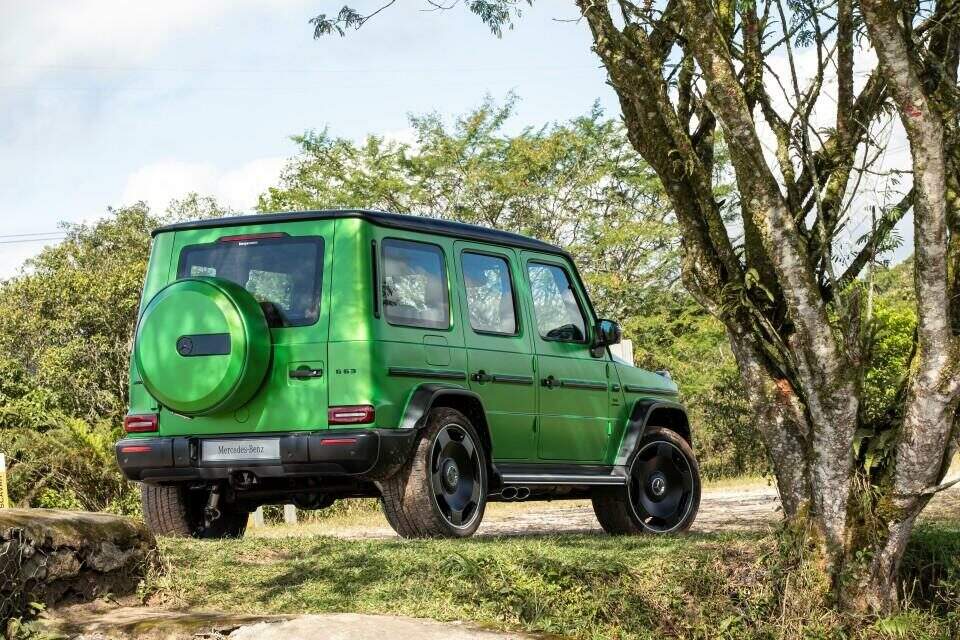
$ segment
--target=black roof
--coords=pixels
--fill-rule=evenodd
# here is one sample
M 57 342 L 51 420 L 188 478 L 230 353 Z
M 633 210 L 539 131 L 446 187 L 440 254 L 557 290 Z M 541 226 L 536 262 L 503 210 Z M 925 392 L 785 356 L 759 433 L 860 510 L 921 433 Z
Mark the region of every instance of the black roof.
M 155 229 L 152 234 L 185 230 L 229 227 L 275 223 L 343 218 L 358 218 L 382 227 L 440 235 L 563 255 L 568 255 L 566 251 L 557 246 L 519 234 L 458 222 L 415 215 L 400 214 L 368 210 L 345 209 L 341 210 L 322 210 L 273 213 L 227 217 L 177 223 Z

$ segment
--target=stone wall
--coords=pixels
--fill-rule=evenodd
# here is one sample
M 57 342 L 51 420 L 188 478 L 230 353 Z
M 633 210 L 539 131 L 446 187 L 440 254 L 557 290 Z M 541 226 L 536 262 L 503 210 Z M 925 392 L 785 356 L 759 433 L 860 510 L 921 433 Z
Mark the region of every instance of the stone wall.
M 30 601 L 50 606 L 64 602 L 86 601 L 107 593 L 119 595 L 132 592 L 146 572 L 157 562 L 156 543 L 151 533 L 141 524 L 127 518 L 104 514 L 42 509 L 0 509 L 0 635 L 8 619 L 25 615 Z

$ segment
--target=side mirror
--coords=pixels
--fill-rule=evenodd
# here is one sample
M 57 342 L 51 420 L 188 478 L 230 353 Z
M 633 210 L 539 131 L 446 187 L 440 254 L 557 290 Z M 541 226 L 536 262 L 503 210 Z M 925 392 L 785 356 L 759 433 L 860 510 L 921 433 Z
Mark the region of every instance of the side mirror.
M 596 336 L 594 342 L 594 348 L 601 348 L 620 343 L 622 338 L 622 333 L 619 324 L 614 321 L 607 319 L 600 319 L 596 325 Z

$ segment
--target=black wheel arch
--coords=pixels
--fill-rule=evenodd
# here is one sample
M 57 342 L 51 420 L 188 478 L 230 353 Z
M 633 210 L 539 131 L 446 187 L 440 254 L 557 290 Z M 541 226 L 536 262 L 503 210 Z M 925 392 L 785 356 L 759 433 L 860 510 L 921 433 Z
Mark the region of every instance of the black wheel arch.
M 635 450 L 637 445 L 650 428 L 657 427 L 668 429 L 677 433 L 692 447 L 692 435 L 689 420 L 686 409 L 682 404 L 672 401 L 659 399 L 641 398 L 633 404 L 615 464 L 619 466 L 626 466 Z
M 421 429 L 425 424 L 426 418 L 431 410 L 438 407 L 454 408 L 464 414 L 471 422 L 481 439 L 489 465 L 492 460 L 492 441 L 484 407 L 481 398 L 476 393 L 458 386 L 435 383 L 426 383 L 420 385 L 412 392 L 399 426 L 403 429 Z

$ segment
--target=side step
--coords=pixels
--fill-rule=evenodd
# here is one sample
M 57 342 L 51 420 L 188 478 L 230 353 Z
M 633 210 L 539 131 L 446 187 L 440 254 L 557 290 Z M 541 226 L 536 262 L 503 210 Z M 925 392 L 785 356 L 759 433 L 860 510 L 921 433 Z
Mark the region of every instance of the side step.
M 626 484 L 627 480 L 625 470 L 621 467 L 592 467 L 572 465 L 502 465 L 497 465 L 502 484 L 506 486 L 558 486 L 563 485 L 586 486 L 621 486 Z

